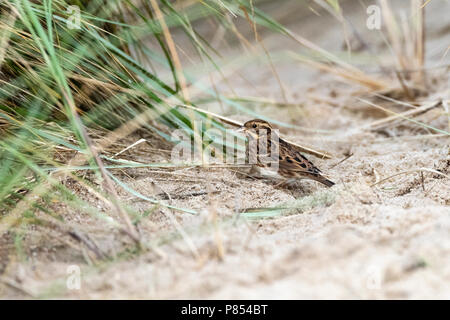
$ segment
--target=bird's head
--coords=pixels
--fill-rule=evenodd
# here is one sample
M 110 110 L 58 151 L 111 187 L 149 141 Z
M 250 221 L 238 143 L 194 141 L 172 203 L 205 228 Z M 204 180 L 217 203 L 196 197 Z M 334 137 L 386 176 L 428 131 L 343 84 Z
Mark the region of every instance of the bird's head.
M 268 134 L 272 131 L 273 127 L 267 121 L 259 119 L 253 119 L 255 120 L 250 120 L 244 123 L 244 125 L 237 130 L 240 132 L 242 132 L 246 134 L 254 134 L 258 135 L 262 130 Z

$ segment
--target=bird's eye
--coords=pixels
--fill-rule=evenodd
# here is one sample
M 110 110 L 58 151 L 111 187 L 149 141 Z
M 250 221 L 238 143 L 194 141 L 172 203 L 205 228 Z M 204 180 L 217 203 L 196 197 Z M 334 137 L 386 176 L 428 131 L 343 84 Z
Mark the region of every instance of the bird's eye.
M 255 124 L 253 124 L 253 128 L 257 128 L 257 125 Z

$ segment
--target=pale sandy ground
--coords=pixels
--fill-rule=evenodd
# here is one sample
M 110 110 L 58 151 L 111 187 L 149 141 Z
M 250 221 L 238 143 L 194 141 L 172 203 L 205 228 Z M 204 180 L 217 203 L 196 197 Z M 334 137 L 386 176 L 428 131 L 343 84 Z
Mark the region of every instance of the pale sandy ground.
M 313 182 L 301 182 L 295 189 L 284 189 L 263 181 L 246 178 L 229 169 L 186 169 L 177 171 L 141 169 L 115 171 L 118 177 L 144 195 L 158 198 L 167 193 L 174 197 L 170 204 L 200 212 L 198 216 L 157 208 L 138 224 L 142 239 L 158 248 L 139 254 L 132 250 L 128 238 L 88 215 L 61 205 L 70 222 L 88 231 L 99 247 L 116 259 L 89 266 L 88 250 L 61 233 L 42 226 L 26 237 L 25 260 L 10 252 L 4 256 L 3 278 L 11 280 L 9 285 L 0 285 L 0 295 L 5 298 L 26 298 L 30 295 L 43 298 L 147 298 L 255 299 L 340 298 L 346 299 L 390 298 L 450 298 L 450 179 L 428 172 L 404 174 L 372 187 L 375 181 L 408 169 L 429 168 L 450 175 L 449 137 L 428 137 L 431 132 L 409 122 L 372 132 L 357 129 L 385 115 L 354 99 L 354 95 L 365 96 L 360 87 L 341 83 L 335 78 L 291 62 L 274 60 L 289 99 L 301 105 L 279 107 L 254 103 L 248 106 L 266 116 L 303 127 L 331 130 L 330 134 L 306 133 L 299 130 L 281 129 L 284 135 L 294 141 L 329 151 L 336 156 L 331 161 L 308 157 L 338 184 L 329 190 Z M 265 8 L 290 28 L 329 50 L 340 50 L 343 40 L 339 23 L 325 15 L 319 17 L 287 5 Z M 253 63 L 238 71 L 247 81 L 232 73 L 228 78 L 236 94 L 282 100 L 279 87 L 266 63 Z M 432 1 L 427 12 L 429 56 L 427 64 L 448 63 L 449 57 L 439 61 L 449 43 L 449 1 Z M 142 144 L 123 154 L 123 158 L 146 162 L 160 162 L 170 157 L 151 148 L 170 148 L 167 144 L 143 131 L 120 142 L 125 146 L 143 137 L 148 138 L 151 144 Z M 296 199 L 305 205 L 289 214 L 270 219 L 246 220 L 239 212 L 246 208 L 271 207 L 292 202 Z M 429 76 L 438 79 L 428 100 L 449 97 L 447 69 L 437 69 Z M 283 49 L 300 50 L 299 46 L 281 36 L 267 33 L 263 37 L 270 52 Z M 448 120 L 439 107 L 415 119 L 448 131 Z M 71 265 L 80 265 L 82 273 L 81 290 L 66 289 L 67 269 Z M 153 206 L 118 187 L 121 199 L 141 213 Z M 358 8 L 344 7 L 355 26 L 364 25 L 364 8 L 359 4 Z M 231 109 L 222 110 L 224 115 L 243 121 L 251 117 Z M 97 201 L 75 183 L 67 182 L 70 187 L 92 203 Z M 377 47 L 383 47 L 383 42 L 364 28 L 361 33 Z M 217 83 L 220 92 L 233 94 L 225 83 Z M 193 192 L 211 192 L 180 199 L 174 198 Z M 311 100 L 317 96 L 330 100 L 332 104 Z M 209 106 L 215 111 L 221 111 L 219 106 Z M 354 154 L 341 163 L 347 153 Z M 397 111 L 405 110 L 384 104 Z M 110 213 L 99 201 L 98 206 Z

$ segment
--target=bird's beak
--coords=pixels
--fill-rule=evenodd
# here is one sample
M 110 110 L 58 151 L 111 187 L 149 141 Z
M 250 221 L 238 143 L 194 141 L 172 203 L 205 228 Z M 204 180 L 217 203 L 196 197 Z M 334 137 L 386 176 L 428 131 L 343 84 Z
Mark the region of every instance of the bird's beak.
M 246 128 L 243 126 L 235 130 L 236 132 L 240 133 L 244 133 Z

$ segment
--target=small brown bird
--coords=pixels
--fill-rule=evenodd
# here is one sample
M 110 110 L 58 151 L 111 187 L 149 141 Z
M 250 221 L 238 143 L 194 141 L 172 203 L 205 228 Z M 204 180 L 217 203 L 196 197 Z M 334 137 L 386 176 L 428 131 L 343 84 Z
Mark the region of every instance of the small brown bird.
M 256 165 L 265 176 L 268 168 L 278 160 L 278 164 L 274 167 L 278 170 L 268 175 L 285 180 L 292 181 L 299 179 L 311 179 L 319 182 L 329 187 L 333 186 L 335 183 L 322 176 L 321 171 L 311 162 L 298 151 L 297 147 L 287 142 L 280 138 L 277 131 L 266 121 L 258 119 L 254 119 L 246 122 L 238 131 L 245 133 L 249 141 L 248 155 L 257 159 Z M 267 159 L 268 152 L 260 153 L 260 142 L 266 143 L 266 150 L 276 150 L 278 153 L 278 159 L 273 159 L 276 161 L 261 161 L 261 159 Z M 275 144 L 273 147 L 271 142 L 278 143 L 278 149 Z M 262 138 L 266 141 L 261 141 Z M 254 146 L 252 149 L 250 145 Z

